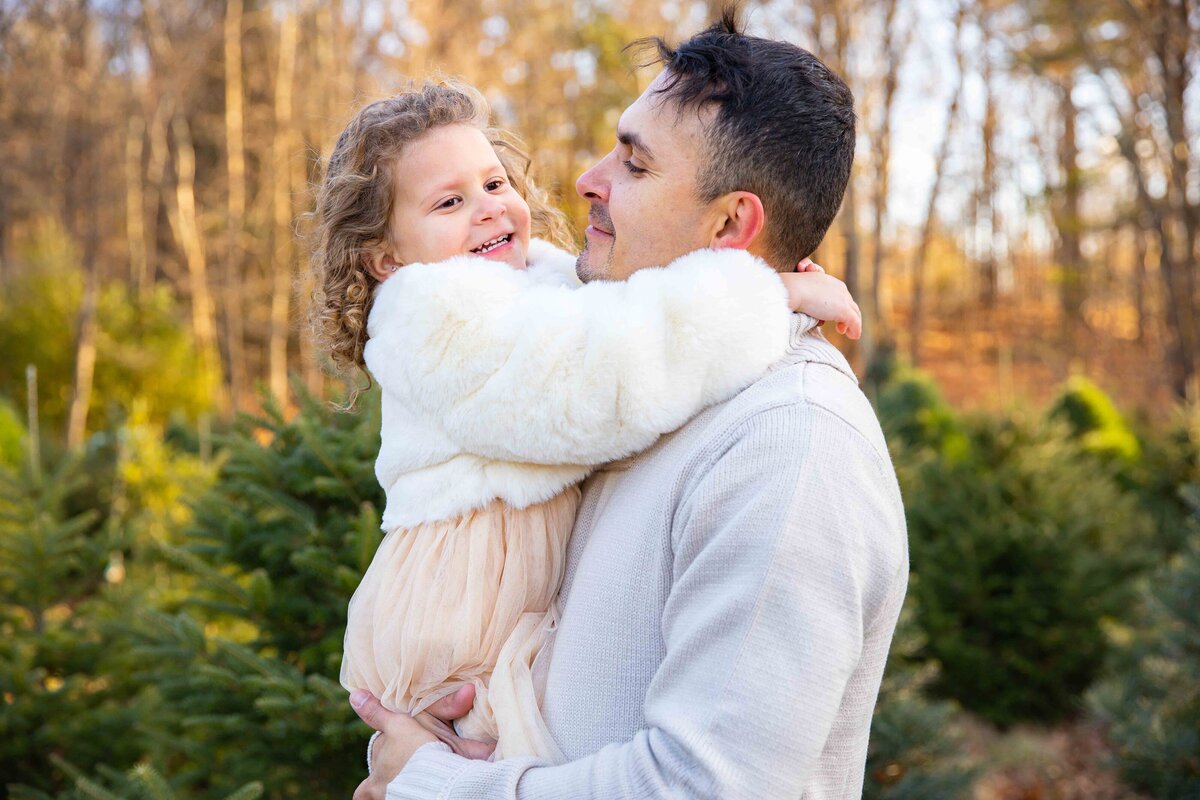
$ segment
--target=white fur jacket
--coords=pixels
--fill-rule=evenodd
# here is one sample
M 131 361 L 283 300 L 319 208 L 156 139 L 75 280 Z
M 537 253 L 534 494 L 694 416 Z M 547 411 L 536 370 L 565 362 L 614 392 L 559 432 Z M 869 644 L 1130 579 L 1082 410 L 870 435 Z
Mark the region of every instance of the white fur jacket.
M 593 466 L 637 453 L 711 404 L 726 399 L 750 383 L 784 353 L 792 326 L 784 286 L 771 267 L 741 250 L 703 250 L 683 256 L 665 268 L 642 269 L 623 282 L 594 282 L 581 286 L 575 276 L 573 256 L 534 239 L 526 272 L 478 257 L 459 256 L 440 263 L 407 265 L 378 287 L 369 319 L 364 361 L 382 389 L 382 441 L 375 471 L 388 497 L 382 525 L 385 530 L 453 517 L 500 499 L 518 509 L 545 500 L 586 475 Z

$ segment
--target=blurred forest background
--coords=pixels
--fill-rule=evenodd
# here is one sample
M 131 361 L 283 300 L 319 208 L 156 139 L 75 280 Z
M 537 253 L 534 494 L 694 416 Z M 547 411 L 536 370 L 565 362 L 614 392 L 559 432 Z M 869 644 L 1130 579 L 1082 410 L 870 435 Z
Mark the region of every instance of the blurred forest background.
M 367 394 L 354 415 L 330 410 L 343 391 L 305 337 L 307 221 L 324 154 L 357 107 L 433 73 L 456 74 L 484 89 L 500 122 L 524 135 L 538 177 L 582 223 L 574 177 L 612 146 L 616 118 L 653 76 L 634 69 L 622 47 L 642 35 L 682 38 L 707 24 L 721 3 L 617 0 L 143 0 L 0 0 L 0 786 L 0 798 L 348 796 L 360 778 L 366 734 L 336 683 L 346 603 L 377 543 L 381 496 L 371 469 L 378 438 L 377 398 Z M 1197 286 L 1200 221 L 1200 5 L 1194 0 L 775 0 L 742 4 L 751 31 L 806 46 L 848 79 L 859 103 L 859 152 L 845 207 L 815 259 L 846 280 L 866 313 L 864 339 L 836 342 L 851 358 L 883 420 L 904 490 L 912 549 L 913 580 L 874 723 L 865 790 L 870 798 L 1200 798 L 1200 290 Z

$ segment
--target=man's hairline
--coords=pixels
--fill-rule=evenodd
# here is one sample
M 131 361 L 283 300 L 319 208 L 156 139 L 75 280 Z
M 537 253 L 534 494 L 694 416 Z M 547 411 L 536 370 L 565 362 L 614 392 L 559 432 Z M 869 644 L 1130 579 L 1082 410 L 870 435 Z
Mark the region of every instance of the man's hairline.
M 729 127 L 722 132 L 720 123 L 723 104 L 713 99 L 683 103 L 671 93 L 673 86 L 661 87 L 645 95 L 649 102 L 661 106 L 667 103 L 674 105 L 677 126 L 690 107 L 694 107 L 700 129 L 701 159 L 694 173 L 691 191 L 696 200 L 701 203 L 711 203 L 723 196 L 736 192 L 744 192 L 755 196 L 764 207 L 764 224 L 759 236 L 763 241 L 764 259 L 777 272 L 789 271 L 789 264 L 775 263 L 777 256 L 771 252 L 775 245 L 762 193 L 748 188 L 735 188 L 705 193 L 706 178 L 714 172 L 717 161 L 712 152 L 721 146 L 720 138 L 730 132 Z M 617 124 L 617 139 L 628 147 L 627 140 L 635 138 L 642 142 L 642 152 L 651 153 L 644 145 L 644 138 L 636 131 L 621 131 L 621 118 Z M 665 64 L 655 81 L 670 71 Z M 711 119 L 704 119 L 706 109 L 711 109 Z M 790 270 L 795 270 L 795 265 L 791 264 Z

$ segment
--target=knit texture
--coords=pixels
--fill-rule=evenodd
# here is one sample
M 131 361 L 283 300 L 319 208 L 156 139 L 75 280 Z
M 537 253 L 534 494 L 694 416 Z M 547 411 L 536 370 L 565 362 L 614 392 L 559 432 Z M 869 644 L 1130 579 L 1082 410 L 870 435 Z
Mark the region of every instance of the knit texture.
M 737 397 L 707 410 L 642 453 L 589 477 L 567 558 L 559 627 L 551 644 L 543 708 L 546 722 L 569 762 L 552 768 L 527 759 L 474 763 L 443 751 L 423 747 L 389 788 L 388 798 L 859 798 L 872 711 L 907 582 L 908 556 L 903 508 L 892 465 L 877 420 L 842 356 L 818 333 L 796 333 L 785 358 Z

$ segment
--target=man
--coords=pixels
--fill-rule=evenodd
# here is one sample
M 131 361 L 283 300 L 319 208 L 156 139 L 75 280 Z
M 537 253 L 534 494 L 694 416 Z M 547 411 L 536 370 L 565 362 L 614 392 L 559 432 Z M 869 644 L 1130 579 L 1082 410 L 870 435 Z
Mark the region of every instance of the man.
M 707 410 L 642 454 L 598 472 L 587 481 L 569 552 L 543 702 L 545 720 L 569 762 L 555 767 L 520 758 L 493 763 L 463 757 L 487 753 L 479 745 L 447 737 L 454 749 L 435 740 L 432 723 L 388 712 L 359 692 L 351 700 L 364 720 L 385 733 L 373 743 L 373 773 L 354 796 L 387 798 L 859 797 L 871 715 L 907 579 L 907 546 L 901 500 L 881 430 L 845 361 L 818 333 L 794 335 L 790 355 L 737 397 Z M 849 176 L 855 138 L 851 93 L 814 56 L 793 46 L 742 35 L 729 12 L 725 19 L 674 50 L 655 40 L 665 70 L 620 118 L 615 149 L 579 179 L 576 189 L 592 204 L 586 244 L 577 264 L 580 278 L 617 280 L 701 247 L 749 249 L 782 270 L 813 251 L 836 215 Z M 471 705 L 469 686 L 433 709 L 442 718 L 455 718 Z

